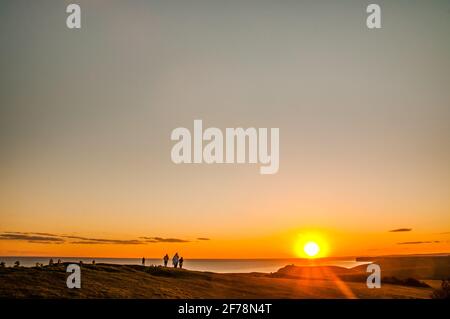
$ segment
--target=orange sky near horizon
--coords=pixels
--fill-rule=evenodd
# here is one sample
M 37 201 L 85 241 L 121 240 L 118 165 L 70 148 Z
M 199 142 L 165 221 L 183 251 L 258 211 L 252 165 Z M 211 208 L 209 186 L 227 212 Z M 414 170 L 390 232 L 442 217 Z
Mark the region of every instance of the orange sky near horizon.
M 230 258 L 243 259 L 250 258 L 305 258 L 296 251 L 296 245 L 312 240 L 318 242 L 321 249 L 324 249 L 323 244 L 327 246 L 326 254 L 319 257 L 370 256 L 405 254 L 417 254 L 450 253 L 450 234 L 414 234 L 414 231 L 406 232 L 360 233 L 358 234 L 326 231 L 295 231 L 258 238 L 241 238 L 237 239 L 215 238 L 204 240 L 185 238 L 190 242 L 182 243 L 171 243 L 167 242 L 134 244 L 78 244 L 69 242 L 58 244 L 33 243 L 20 241 L 0 241 L 0 256 L 7 256 L 88 257 L 139 258 L 144 256 L 148 258 L 158 258 L 167 253 L 170 255 L 178 252 L 187 258 L 209 258 L 213 259 Z M 132 241 L 137 237 L 123 237 Z

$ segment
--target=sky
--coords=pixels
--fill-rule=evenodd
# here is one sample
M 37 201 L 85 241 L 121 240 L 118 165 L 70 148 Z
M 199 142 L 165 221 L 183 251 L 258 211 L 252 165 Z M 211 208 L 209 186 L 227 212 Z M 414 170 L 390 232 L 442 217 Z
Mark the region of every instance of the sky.
M 382 29 L 370 30 L 365 25 L 369 1 L 270 1 L 266 0 L 222 1 L 76 1 L 81 6 L 82 29 L 70 31 L 65 25 L 67 1 L 45 0 L 34 1 L 0 0 L 0 255 L 127 257 L 156 257 L 179 250 L 186 258 L 265 258 L 298 256 L 295 246 L 312 235 L 327 245 L 327 256 L 344 256 L 450 252 L 450 81 L 450 1 L 376 1 L 382 8 Z M 193 120 L 202 118 L 204 127 L 233 128 L 280 128 L 280 168 L 275 175 L 259 175 L 259 164 L 174 164 L 171 160 L 171 131 L 179 126 L 193 129 Z

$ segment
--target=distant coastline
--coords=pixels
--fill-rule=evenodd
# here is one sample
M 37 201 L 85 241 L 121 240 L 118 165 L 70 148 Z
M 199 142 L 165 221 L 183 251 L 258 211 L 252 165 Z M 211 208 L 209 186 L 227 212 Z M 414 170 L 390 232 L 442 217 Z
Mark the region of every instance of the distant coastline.
M 274 272 L 283 267 L 291 264 L 300 266 L 319 265 L 338 266 L 346 268 L 350 268 L 368 263 L 368 261 L 357 261 L 355 257 L 341 257 L 337 258 L 326 258 L 311 260 L 296 258 L 281 258 L 247 259 L 190 259 L 186 258 L 184 268 L 197 271 L 209 271 L 219 273 L 245 273 L 258 272 L 269 273 Z M 109 258 L 87 257 L 64 257 L 52 256 L 48 257 L 38 256 L 1 256 L 0 261 L 6 262 L 6 266 L 13 266 L 16 261 L 19 261 L 20 265 L 24 267 L 33 267 L 37 262 L 48 266 L 50 258 L 56 262 L 59 258 L 63 262 L 77 263 L 81 261 L 85 264 L 90 264 L 94 260 L 99 263 L 122 265 L 142 265 L 142 258 Z M 152 265 L 157 266 L 163 264 L 162 258 L 146 258 L 146 266 Z

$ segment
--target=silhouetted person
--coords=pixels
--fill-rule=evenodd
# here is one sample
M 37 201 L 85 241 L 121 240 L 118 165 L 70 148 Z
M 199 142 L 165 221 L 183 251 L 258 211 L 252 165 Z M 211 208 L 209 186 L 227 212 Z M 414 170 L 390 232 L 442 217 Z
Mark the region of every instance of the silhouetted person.
M 52 266 L 54 263 L 52 257 L 49 261 L 49 265 Z
M 142 265 L 145 266 L 145 257 L 143 257 L 142 260 Z
M 179 258 L 178 253 L 176 253 L 173 258 L 172 260 L 174 268 L 177 268 L 178 266 Z
M 183 266 L 183 264 L 184 260 L 182 256 L 179 260 L 179 267 L 182 268 Z
M 166 268 L 169 260 L 169 258 L 168 254 L 166 254 L 163 259 L 164 263 L 164 265 Z

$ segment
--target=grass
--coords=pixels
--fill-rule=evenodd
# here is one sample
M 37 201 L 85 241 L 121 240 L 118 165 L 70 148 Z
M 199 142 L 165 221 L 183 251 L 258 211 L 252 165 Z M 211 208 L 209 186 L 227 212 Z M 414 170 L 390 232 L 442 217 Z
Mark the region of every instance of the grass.
M 36 268 L 14 267 L 0 268 L 0 298 L 171 298 L 289 298 L 430 298 L 433 289 L 425 286 L 410 286 L 402 284 L 383 283 L 381 289 L 368 289 L 364 281 L 342 279 L 338 276 L 331 274 L 327 276 L 305 276 L 297 277 L 292 274 L 288 274 L 281 272 L 273 274 L 252 273 L 248 274 L 221 274 L 151 266 L 99 264 L 95 265 L 83 265 L 81 269 L 81 289 L 67 289 L 66 282 L 68 274 L 65 270 L 67 264 L 61 264 Z M 334 272 L 347 274 L 348 270 L 333 267 Z M 291 271 L 299 271 L 300 267 L 295 267 Z

